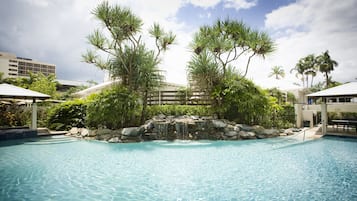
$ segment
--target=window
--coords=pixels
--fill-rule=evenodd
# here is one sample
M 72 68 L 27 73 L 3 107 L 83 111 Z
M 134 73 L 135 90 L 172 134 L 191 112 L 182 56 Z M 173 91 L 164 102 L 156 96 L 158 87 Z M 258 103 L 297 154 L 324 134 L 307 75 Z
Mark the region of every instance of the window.
M 12 64 L 8 64 L 10 65 L 8 66 L 17 67 L 17 65 Z
M 15 69 L 8 68 L 10 69 L 7 70 L 17 72 L 17 70 Z
M 18 75 L 14 73 L 9 73 L 8 75 L 16 76 Z

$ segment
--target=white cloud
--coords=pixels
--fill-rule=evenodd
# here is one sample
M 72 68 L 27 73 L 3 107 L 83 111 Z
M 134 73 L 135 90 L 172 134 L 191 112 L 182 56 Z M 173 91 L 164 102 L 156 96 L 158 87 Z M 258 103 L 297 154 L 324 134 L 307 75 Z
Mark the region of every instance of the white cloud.
M 222 0 L 188 0 L 187 2 L 192 4 L 192 5 L 204 8 L 210 8 L 215 6 Z
M 259 84 L 270 87 L 275 84 L 284 88 L 294 88 L 293 82 L 300 82 L 291 74 L 289 74 L 290 69 L 294 67 L 299 59 L 313 53 L 317 56 L 326 50 L 329 50 L 331 57 L 340 64 L 332 73 L 333 79 L 341 82 L 352 81 L 357 77 L 357 63 L 355 55 L 357 51 L 357 22 L 354 20 L 357 19 L 357 13 L 354 11 L 357 6 L 357 2 L 352 0 L 337 2 L 330 0 L 326 1 L 312 0 L 301 0 L 294 3 L 277 9 L 266 15 L 265 25 L 275 38 L 276 43 L 278 48 L 274 54 L 265 61 L 257 64 L 260 72 L 256 76 L 253 72 L 250 74 Z M 284 67 L 287 75 L 286 79 L 277 82 L 267 78 L 271 67 L 275 65 L 280 65 Z M 316 80 L 322 81 L 323 77 L 319 75 Z
M 226 0 L 224 4 L 224 7 L 229 8 L 233 8 L 237 10 L 243 9 L 247 9 L 253 7 L 257 4 L 257 0 Z
M 50 3 L 46 0 L 25 0 L 26 2 L 32 5 L 38 6 L 41 7 L 47 7 L 49 4 Z

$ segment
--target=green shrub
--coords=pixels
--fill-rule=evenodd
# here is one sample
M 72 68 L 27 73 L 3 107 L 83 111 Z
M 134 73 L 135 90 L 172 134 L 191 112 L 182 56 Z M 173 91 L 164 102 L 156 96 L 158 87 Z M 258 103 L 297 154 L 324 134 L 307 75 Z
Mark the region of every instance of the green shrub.
M 31 108 L 27 107 L 23 105 L 11 104 L 4 104 L 0 103 L 0 127 L 22 126 L 28 125 L 29 126 L 31 122 Z
M 187 105 L 154 105 L 148 107 L 148 117 L 151 118 L 154 116 L 161 114 L 173 116 L 191 115 L 202 116 L 209 116 L 212 114 L 211 110 L 209 106 L 205 106 Z
M 217 85 L 213 93 L 213 97 L 215 101 L 213 108 L 216 114 L 231 121 L 244 124 L 255 125 L 260 124 L 265 117 L 268 112 L 270 106 L 268 97 L 262 89 L 255 85 L 252 81 L 241 78 L 234 77 L 225 79 L 220 85 Z
M 111 129 L 116 129 L 125 127 L 130 126 L 138 125 L 141 108 L 138 102 L 138 96 L 134 93 L 126 88 L 122 86 L 116 86 L 111 89 L 104 91 L 92 98 L 88 105 L 87 111 L 86 126 L 93 128 L 98 128 L 103 127 Z
M 86 111 L 87 104 L 85 100 L 81 100 L 77 99 L 78 100 L 69 101 L 59 104 L 50 109 L 48 113 L 47 126 L 49 129 L 56 130 L 67 130 L 71 128 L 72 127 L 84 127 L 85 123 Z

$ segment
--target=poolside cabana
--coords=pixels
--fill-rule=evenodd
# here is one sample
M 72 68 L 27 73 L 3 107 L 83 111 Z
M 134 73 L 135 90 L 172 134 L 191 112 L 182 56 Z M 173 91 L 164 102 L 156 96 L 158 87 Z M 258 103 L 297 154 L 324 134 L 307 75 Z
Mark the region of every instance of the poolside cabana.
M 327 108 L 328 100 L 333 100 L 333 102 L 339 102 L 338 99 L 350 100 L 350 102 L 354 102 L 357 98 L 357 82 L 351 82 L 342 85 L 324 90 L 314 93 L 307 95 L 308 97 L 318 99 L 316 98 L 320 98 L 322 99 L 321 104 L 321 111 L 322 131 L 322 135 L 326 134 L 327 130 L 328 119 L 327 112 Z M 342 111 L 353 112 L 357 112 L 357 107 L 353 103 L 353 105 L 349 107 L 343 104 L 334 104 L 335 107 L 337 107 L 339 111 L 344 112 Z M 346 121 L 348 124 L 347 120 Z
M 37 129 L 37 105 L 36 100 L 43 100 L 51 98 L 50 97 L 50 96 L 45 94 L 34 91 L 27 89 L 8 84 L 0 84 L 0 101 L 1 99 L 5 100 L 9 99 L 24 100 L 32 100 L 32 114 L 31 129 Z

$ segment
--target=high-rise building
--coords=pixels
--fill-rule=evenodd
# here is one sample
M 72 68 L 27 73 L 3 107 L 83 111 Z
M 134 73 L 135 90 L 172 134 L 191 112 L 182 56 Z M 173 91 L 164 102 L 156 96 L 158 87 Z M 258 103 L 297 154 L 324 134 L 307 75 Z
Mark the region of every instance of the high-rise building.
M 36 73 L 41 73 L 47 76 L 51 74 L 55 75 L 56 71 L 55 70 L 56 66 L 55 65 L 33 60 L 28 58 L 18 57 L 14 54 L 2 52 L 0 52 L 0 70 L 3 74 L 3 78 L 29 77 L 29 72 Z

